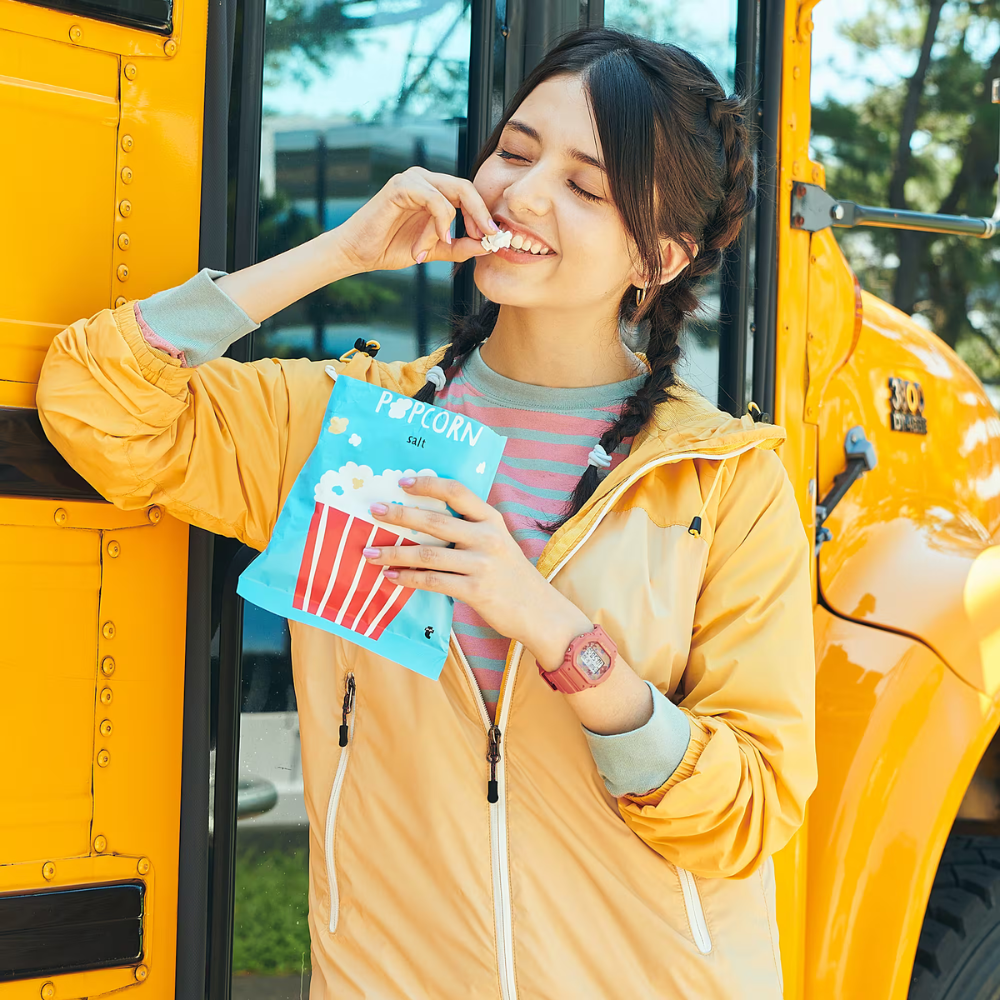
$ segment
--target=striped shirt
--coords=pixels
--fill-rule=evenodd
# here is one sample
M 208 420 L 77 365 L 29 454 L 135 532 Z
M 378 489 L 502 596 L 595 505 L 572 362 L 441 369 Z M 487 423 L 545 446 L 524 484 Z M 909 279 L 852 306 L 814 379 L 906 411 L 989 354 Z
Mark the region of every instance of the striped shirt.
M 581 475 L 586 471 L 588 455 L 610 423 L 616 419 L 626 398 L 644 382 L 644 375 L 620 383 L 578 388 L 553 388 L 517 382 L 498 374 L 488 367 L 476 349 L 436 399 L 434 403 L 477 420 L 509 438 L 488 501 L 501 514 L 508 529 L 528 559 L 535 564 L 551 534 L 537 524 L 551 522 L 565 513 L 566 505 Z M 490 627 L 470 606 L 456 600 L 453 627 L 461 649 L 470 663 L 490 716 L 494 717 L 510 641 Z M 612 455 L 612 469 L 630 452 L 631 439 L 625 440 Z

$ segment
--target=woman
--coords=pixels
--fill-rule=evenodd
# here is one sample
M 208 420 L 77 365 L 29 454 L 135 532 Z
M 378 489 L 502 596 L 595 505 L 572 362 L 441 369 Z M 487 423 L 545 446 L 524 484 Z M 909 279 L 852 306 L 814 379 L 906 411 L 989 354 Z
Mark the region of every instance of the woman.
M 697 305 L 693 289 L 719 262 L 751 205 L 752 169 L 741 102 L 727 96 L 704 65 L 684 51 L 608 31 L 591 31 L 569 37 L 529 76 L 483 151 L 473 183 L 414 168 L 397 177 L 343 226 L 291 251 L 230 276 L 206 271 L 181 287 L 77 323 L 54 340 L 39 387 L 39 409 L 48 434 L 77 469 L 122 508 L 157 503 L 193 524 L 265 547 L 285 496 L 316 441 L 331 386 L 324 364 L 298 360 L 237 364 L 220 358 L 228 344 L 298 297 L 348 274 L 476 257 L 476 283 L 491 304 L 457 325 L 451 345 L 411 364 L 382 364 L 359 352 L 336 371 L 470 414 L 510 437 L 489 505 L 452 480 L 416 479 L 406 489 L 446 499 L 460 518 L 374 504 L 377 519 L 426 529 L 454 546 L 367 551 L 398 582 L 455 597 L 455 634 L 440 682 L 433 682 L 317 629 L 290 622 L 309 820 L 313 1000 L 353 998 L 768 998 L 782 995 L 771 857 L 796 832 L 815 782 L 811 605 L 807 544 L 789 483 L 773 450 L 785 437 L 779 428 L 722 414 L 675 379 L 680 323 Z M 511 246 L 493 253 L 479 242 L 497 230 L 512 233 Z M 644 354 L 632 354 L 619 333 L 624 326 L 648 342 Z M 451 239 L 456 208 L 462 211 L 468 237 Z

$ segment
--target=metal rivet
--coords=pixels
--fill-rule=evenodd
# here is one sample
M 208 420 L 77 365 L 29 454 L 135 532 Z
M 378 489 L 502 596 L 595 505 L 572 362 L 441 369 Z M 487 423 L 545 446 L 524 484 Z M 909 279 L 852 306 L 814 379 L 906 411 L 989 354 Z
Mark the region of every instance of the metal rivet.
M 100 698 L 102 704 L 107 705 L 111 704 L 113 699 L 113 693 L 112 689 L 106 687 L 101 691 Z
M 133 146 L 133 137 L 129 134 L 124 134 L 121 139 L 121 147 L 125 152 L 132 150 Z
M 106 837 L 102 835 L 98 835 L 93 841 L 94 850 L 98 853 L 103 853 L 107 848 L 107 841 Z
M 58 508 L 54 514 L 54 520 L 57 525 L 63 525 L 67 523 L 68 519 L 68 512 L 63 508 Z
M 163 46 L 164 52 L 169 58 L 176 54 L 178 47 L 176 40 L 170 38 L 165 41 Z
M 52 862 L 46 862 L 42 868 L 42 875 L 46 880 L 50 880 L 54 878 L 56 873 L 56 865 Z
M 111 540 L 107 546 L 107 554 L 112 558 L 116 558 L 120 555 L 121 547 L 119 543 L 115 540 Z
M 127 233 L 122 232 L 119 236 L 117 240 L 119 248 L 123 250 L 127 250 L 130 244 L 130 238 Z
M 115 308 L 119 308 L 124 305 L 125 305 L 128 300 L 125 296 L 118 296 L 115 301 Z
M 103 720 L 100 725 L 100 733 L 104 736 L 111 736 L 113 729 L 112 723 L 108 720 Z
M 120 264 L 117 268 L 116 273 L 118 280 L 122 282 L 128 281 L 129 273 L 129 267 L 125 264 Z
M 97 762 L 99 766 L 103 768 L 108 766 L 110 762 L 110 753 L 106 750 L 101 750 L 97 756 Z
M 45 982 L 41 988 L 40 993 L 42 1000 L 52 1000 L 55 996 L 55 985 L 51 982 Z
M 138 873 L 144 875 L 148 873 L 151 866 L 148 858 L 143 857 L 138 860 L 137 868 Z
M 135 970 L 135 979 L 140 982 L 144 981 L 148 975 L 148 968 L 144 965 L 139 965 Z
M 83 34 L 82 28 L 78 25 L 72 25 L 69 31 L 69 37 L 74 43 L 78 43 L 82 40 Z
M 132 170 L 129 166 L 122 167 L 121 176 L 123 183 L 127 184 L 131 183 L 134 175 Z
M 793 69 L 793 79 L 799 79 L 801 74 L 801 70 L 799 66 L 795 66 Z
M 132 208 L 130 201 L 123 199 L 119 204 L 119 211 L 122 217 L 127 217 L 131 214 Z
M 124 74 L 128 80 L 134 80 L 137 74 L 137 68 L 135 64 L 131 63 L 127 63 L 124 68 Z
M 115 662 L 112 656 L 107 656 L 103 658 L 101 665 L 101 669 L 105 676 L 112 676 L 115 670 Z
M 155 505 L 148 510 L 148 518 L 151 523 L 156 524 L 162 519 L 162 512 L 160 508 Z
M 116 634 L 116 628 L 113 622 L 108 621 L 103 624 L 102 631 L 102 635 L 107 639 L 113 639 Z

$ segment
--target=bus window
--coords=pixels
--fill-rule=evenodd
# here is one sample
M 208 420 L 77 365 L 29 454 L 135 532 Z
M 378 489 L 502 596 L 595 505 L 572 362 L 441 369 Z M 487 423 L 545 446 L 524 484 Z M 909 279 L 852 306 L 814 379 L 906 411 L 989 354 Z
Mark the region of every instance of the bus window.
M 27 2 L 72 14 L 103 21 L 153 31 L 159 34 L 170 34 L 173 30 L 173 0 L 27 0 Z
M 459 143 L 467 112 L 470 44 L 470 0 L 430 0 L 422 3 L 302 4 L 268 0 L 261 147 L 258 259 L 269 257 L 339 225 L 396 173 L 415 163 L 452 174 L 458 171 Z M 243 609 L 242 685 L 235 883 L 232 996 L 236 1000 L 300 998 L 308 993 L 309 959 L 307 852 L 309 832 L 304 804 L 295 697 L 292 682 L 287 623 L 247 603 Z M 380 341 L 379 360 L 412 359 L 445 341 L 453 294 L 450 264 L 434 263 L 395 272 L 358 275 L 316 292 L 267 321 L 254 337 L 254 357 L 337 357 L 361 337 Z
M 737 0 L 710 0 L 694 5 L 677 0 L 605 0 L 605 26 L 627 31 L 662 42 L 670 42 L 688 49 L 701 58 L 716 74 L 727 91 L 733 90 L 736 52 Z M 718 273 L 706 281 L 701 292 L 701 307 L 695 318 L 687 323 L 681 341 L 684 356 L 678 374 L 714 403 L 721 405 L 719 394 L 720 325 L 719 320 L 720 285 Z
M 319 8 L 269 0 L 266 36 L 258 252 L 262 260 L 342 223 L 395 174 L 413 164 L 453 174 L 457 169 L 460 132 L 467 114 L 471 0 L 396 5 L 332 3 L 328 26 Z M 358 337 L 380 341 L 380 360 L 408 359 L 425 354 L 445 340 L 452 297 L 451 266 L 443 261 L 417 268 L 355 276 L 320 290 L 268 320 L 254 338 L 256 356 L 330 358 L 350 349 Z

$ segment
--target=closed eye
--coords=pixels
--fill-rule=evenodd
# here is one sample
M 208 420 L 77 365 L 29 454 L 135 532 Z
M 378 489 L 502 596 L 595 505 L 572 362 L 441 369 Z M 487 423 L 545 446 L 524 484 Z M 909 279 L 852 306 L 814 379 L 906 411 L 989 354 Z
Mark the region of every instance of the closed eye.
M 526 158 L 524 157 L 498 147 L 496 154 L 498 157 L 508 160 L 519 160 L 524 162 L 528 162 Z
M 568 183 L 571 189 L 582 198 L 590 202 L 595 203 L 602 202 L 604 199 L 582 188 L 573 181 L 569 179 Z

